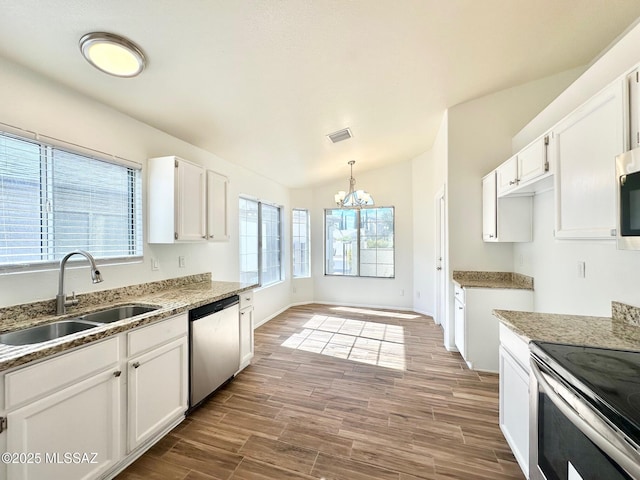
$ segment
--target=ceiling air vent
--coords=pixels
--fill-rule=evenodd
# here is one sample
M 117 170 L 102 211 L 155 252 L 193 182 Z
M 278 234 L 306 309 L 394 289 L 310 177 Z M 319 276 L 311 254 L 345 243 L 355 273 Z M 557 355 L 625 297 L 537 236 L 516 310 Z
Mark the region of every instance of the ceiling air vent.
M 344 128 L 344 129 L 337 131 L 327 135 L 327 137 L 333 142 L 331 143 L 335 143 L 352 138 L 352 134 L 349 128 Z

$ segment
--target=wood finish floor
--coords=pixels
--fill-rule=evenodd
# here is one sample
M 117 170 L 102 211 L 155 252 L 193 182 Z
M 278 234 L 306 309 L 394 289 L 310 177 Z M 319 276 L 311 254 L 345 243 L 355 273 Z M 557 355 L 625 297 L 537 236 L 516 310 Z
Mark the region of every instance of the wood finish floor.
M 314 304 L 291 308 L 255 331 L 255 355 L 252 364 L 154 447 L 118 476 L 117 480 L 164 479 L 187 480 L 311 480 L 405 480 L 436 479 L 495 480 L 524 478 L 498 427 L 498 376 L 469 371 L 459 354 L 444 350 L 442 329 L 429 317 L 405 312 L 345 308 Z

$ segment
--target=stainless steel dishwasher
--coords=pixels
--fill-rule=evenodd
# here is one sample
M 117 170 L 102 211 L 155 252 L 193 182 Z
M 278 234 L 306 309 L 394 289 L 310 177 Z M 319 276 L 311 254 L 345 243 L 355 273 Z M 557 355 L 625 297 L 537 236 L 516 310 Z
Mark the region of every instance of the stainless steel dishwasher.
M 190 354 L 189 358 L 190 374 L 189 410 L 195 408 L 220 386 L 233 377 L 239 367 L 239 349 L 240 339 L 239 316 L 239 297 L 235 296 L 196 308 L 189 311 Z

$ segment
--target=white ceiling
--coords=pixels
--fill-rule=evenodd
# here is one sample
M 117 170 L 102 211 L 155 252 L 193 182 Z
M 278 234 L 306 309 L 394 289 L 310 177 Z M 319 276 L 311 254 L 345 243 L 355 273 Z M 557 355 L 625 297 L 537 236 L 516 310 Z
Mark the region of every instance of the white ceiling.
M 160 129 L 295 189 L 348 175 L 347 160 L 356 159 L 355 173 L 412 158 L 431 148 L 444 109 L 467 100 L 588 63 L 640 16 L 640 0 L 98 0 L 0 0 L 0 55 L 25 66 Z M 106 31 L 126 36 L 141 46 L 149 59 L 148 69 L 136 79 L 118 79 L 104 74 L 88 65 L 78 52 L 79 37 L 91 31 Z M 324 135 L 348 126 L 355 138 L 333 145 Z

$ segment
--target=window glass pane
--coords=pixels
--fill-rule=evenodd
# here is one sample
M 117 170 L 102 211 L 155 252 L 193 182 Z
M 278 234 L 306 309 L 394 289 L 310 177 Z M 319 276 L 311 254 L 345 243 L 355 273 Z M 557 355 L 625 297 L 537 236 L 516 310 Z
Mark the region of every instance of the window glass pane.
M 292 240 L 293 268 L 293 278 L 310 277 L 310 269 L 309 240 L 310 236 L 309 231 L 309 215 L 308 210 L 293 209 L 292 228 L 293 233 Z
M 395 276 L 394 251 L 394 207 L 385 207 L 381 208 L 343 209 L 325 209 L 325 275 L 345 275 L 369 277 L 383 277 L 390 278 Z
M 0 265 L 6 267 L 56 261 L 74 249 L 86 249 L 97 259 L 142 256 L 142 208 L 140 171 L 62 150 L 33 141 L 0 134 Z
M 258 266 L 258 202 L 240 197 L 239 202 L 239 232 L 240 254 L 240 282 L 259 283 Z
M 354 209 L 329 209 L 325 211 L 325 273 L 328 275 L 341 275 L 358 276 L 358 245 L 357 241 L 358 233 L 358 211 Z
M 360 276 L 383 277 L 394 277 L 394 217 L 392 208 L 369 208 L 360 210 L 361 221 L 360 244 Z
M 262 285 L 267 285 L 281 280 L 281 267 L 280 263 L 281 255 L 281 242 L 280 233 L 281 229 L 280 222 L 280 208 L 273 206 L 264 204 L 260 204 L 261 210 L 262 256 Z
M 40 148 L 38 144 L 9 137 L 0 136 L 0 264 L 5 265 L 28 263 L 41 261 L 43 248 L 41 237 L 43 230 L 42 219 L 41 178 L 41 167 Z

